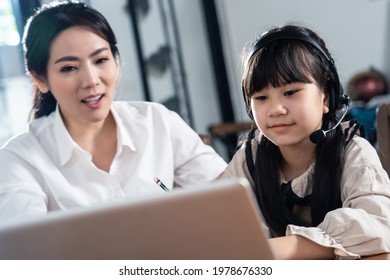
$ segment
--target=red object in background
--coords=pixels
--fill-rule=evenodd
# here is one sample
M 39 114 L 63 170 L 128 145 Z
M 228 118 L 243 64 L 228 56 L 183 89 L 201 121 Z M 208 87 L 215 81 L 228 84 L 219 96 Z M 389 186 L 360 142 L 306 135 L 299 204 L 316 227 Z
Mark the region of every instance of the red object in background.
M 357 74 L 352 77 L 348 84 L 348 92 L 353 102 L 354 101 L 362 101 L 366 103 L 371 99 L 376 96 L 383 95 L 387 94 L 388 87 L 387 86 L 387 82 L 383 74 L 376 70 L 371 69 L 368 71 L 364 71 Z

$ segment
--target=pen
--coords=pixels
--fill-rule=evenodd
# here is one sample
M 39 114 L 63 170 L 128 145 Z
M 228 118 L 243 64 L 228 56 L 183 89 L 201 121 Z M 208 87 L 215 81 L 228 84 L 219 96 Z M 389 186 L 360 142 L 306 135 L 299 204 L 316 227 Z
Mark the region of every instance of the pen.
M 154 180 L 156 183 L 158 185 L 164 190 L 168 192 L 170 191 L 162 182 L 161 180 L 156 177 L 155 176 Z

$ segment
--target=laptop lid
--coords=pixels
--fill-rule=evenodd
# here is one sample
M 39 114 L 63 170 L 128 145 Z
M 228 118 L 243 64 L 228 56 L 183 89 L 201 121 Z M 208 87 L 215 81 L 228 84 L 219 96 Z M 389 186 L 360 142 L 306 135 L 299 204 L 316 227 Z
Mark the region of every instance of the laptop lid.
M 251 189 L 245 179 L 236 179 L 209 184 L 211 185 L 184 188 L 156 196 L 118 203 L 112 203 L 97 207 L 67 211 L 52 212 L 44 216 L 27 221 L 0 226 L 0 259 L 113 259 L 136 259 L 140 260 L 153 259 L 181 259 L 185 260 L 230 259 L 274 259 L 263 230 L 260 214 Z

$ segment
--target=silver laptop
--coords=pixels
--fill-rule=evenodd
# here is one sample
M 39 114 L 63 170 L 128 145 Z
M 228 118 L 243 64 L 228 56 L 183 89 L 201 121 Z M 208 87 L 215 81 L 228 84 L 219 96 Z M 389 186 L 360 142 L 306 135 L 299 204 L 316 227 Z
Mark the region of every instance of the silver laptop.
M 258 209 L 251 189 L 245 179 L 235 179 L 233 180 L 216 182 L 207 186 L 183 188 L 157 196 L 84 209 L 53 212 L 44 216 L 27 221 L 0 226 L 0 259 L 58 259 L 62 260 L 97 259 L 136 259 L 140 260 L 161 259 L 179 260 L 244 259 L 273 259 L 273 255 L 264 234 Z

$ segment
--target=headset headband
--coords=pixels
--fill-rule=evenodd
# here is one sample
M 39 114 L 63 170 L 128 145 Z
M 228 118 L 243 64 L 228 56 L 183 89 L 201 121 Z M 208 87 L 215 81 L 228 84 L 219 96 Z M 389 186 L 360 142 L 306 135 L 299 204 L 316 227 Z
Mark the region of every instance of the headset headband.
M 249 61 L 256 52 L 272 42 L 282 40 L 297 40 L 305 42 L 316 48 L 329 62 L 332 66 L 334 65 L 334 61 L 328 55 L 318 43 L 308 36 L 301 34 L 293 32 L 287 31 L 278 31 L 274 33 L 267 33 L 253 46 L 251 51 L 248 57 L 247 61 Z

